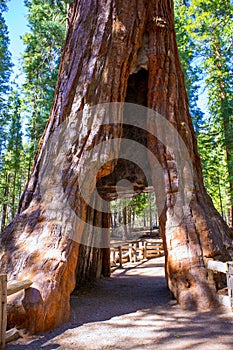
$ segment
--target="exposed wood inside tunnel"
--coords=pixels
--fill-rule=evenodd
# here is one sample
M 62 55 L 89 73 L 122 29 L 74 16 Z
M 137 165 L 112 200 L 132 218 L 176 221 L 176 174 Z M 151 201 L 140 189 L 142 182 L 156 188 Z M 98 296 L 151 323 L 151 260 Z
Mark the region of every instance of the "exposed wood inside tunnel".
M 97 188 L 101 198 L 108 202 L 117 199 L 119 195 L 122 198 L 129 198 L 137 195 L 143 192 L 153 191 L 151 179 L 148 179 L 142 169 L 138 165 L 131 161 L 133 157 L 129 154 L 127 159 L 125 159 L 125 149 L 120 148 L 117 162 L 112 172 L 108 175 L 100 179 L 97 184 Z M 78 287 L 85 282 L 89 282 L 101 276 L 109 276 L 110 272 L 110 259 L 109 250 L 105 248 L 97 248 L 92 246 L 91 241 L 89 245 L 80 245 L 79 256 L 76 271 L 76 286 Z M 147 106 L 148 85 L 148 71 L 142 68 L 138 72 L 134 73 L 129 76 L 126 95 L 125 102 L 130 103 Z M 142 153 L 137 156 L 144 159 L 143 163 L 147 168 L 151 167 L 147 158 L 147 146 L 148 138 L 146 112 L 146 108 L 138 117 L 145 119 L 144 129 L 129 125 L 123 121 L 122 139 L 132 140 L 144 146 L 141 150 Z M 102 227 L 109 227 L 109 214 L 100 212 L 89 207 L 88 221 L 93 214 L 94 220 L 93 224 Z M 130 190 L 126 187 L 116 188 L 121 180 L 126 180 L 130 182 L 132 186 Z M 132 146 L 132 152 L 135 152 Z
M 122 146 L 119 151 L 117 162 L 112 172 L 108 175 L 101 178 L 97 185 L 98 191 L 102 197 L 107 200 L 112 200 L 116 199 L 118 195 L 116 189 L 117 183 L 123 179 L 128 180 L 132 185 L 133 191 L 131 196 L 136 195 L 143 191 L 147 191 L 147 187 L 151 185 L 151 179 L 147 179 L 143 171 L 138 165 L 130 160 L 134 158 L 129 153 L 128 158 L 130 159 L 126 159 L 125 150 Z M 126 95 L 125 102 L 141 105 L 147 107 L 148 81 L 148 71 L 144 69 L 140 69 L 137 73 L 134 73 L 129 76 Z M 122 139 L 132 140 L 145 146 L 141 148 L 142 154 L 137 156 L 143 158 L 145 166 L 150 167 L 147 152 L 148 133 L 147 131 L 147 120 L 146 116 L 147 110 L 145 109 L 138 115 L 134 117 L 138 118 L 139 117 L 146 122 L 144 124 L 144 129 L 131 125 L 129 125 L 125 122 L 124 113 L 123 118 Z M 121 195 L 124 196 L 124 189 L 123 187 Z M 130 196 L 130 194 L 126 191 L 125 196 Z M 131 145 L 133 153 L 135 151 Z M 125 113 L 129 113 L 128 109 Z

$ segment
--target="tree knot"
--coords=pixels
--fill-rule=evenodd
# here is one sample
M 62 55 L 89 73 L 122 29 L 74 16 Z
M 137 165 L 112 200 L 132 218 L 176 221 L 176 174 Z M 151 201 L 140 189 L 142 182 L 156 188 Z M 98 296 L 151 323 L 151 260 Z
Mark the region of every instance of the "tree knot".
M 153 22 L 155 26 L 160 27 L 167 27 L 168 25 L 168 24 L 165 18 L 159 17 L 157 16 L 152 18 L 152 22 Z
M 153 28 L 168 29 L 166 30 L 170 29 L 170 24 L 168 20 L 166 18 L 158 16 L 153 16 L 151 20 L 149 25 L 151 25 L 149 26 Z

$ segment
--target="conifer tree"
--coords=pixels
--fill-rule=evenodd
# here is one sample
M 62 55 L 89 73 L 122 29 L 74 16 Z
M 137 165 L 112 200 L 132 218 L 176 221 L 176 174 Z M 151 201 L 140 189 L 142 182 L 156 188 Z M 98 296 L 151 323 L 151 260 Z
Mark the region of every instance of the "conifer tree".
M 62 1 L 40 0 L 28 0 L 24 2 L 28 9 L 28 17 L 30 32 L 24 35 L 23 40 L 26 47 L 23 57 L 23 70 L 26 77 L 24 87 L 25 102 L 28 121 L 29 154 L 28 175 L 29 175 L 32 163 L 38 142 L 42 134 L 49 115 L 52 104 L 57 76 L 61 50 L 63 44 L 65 39 L 66 29 L 66 2 Z
M 1 229 L 4 229 L 6 225 L 14 216 L 16 212 L 18 204 L 19 198 L 21 194 L 23 183 L 25 186 L 23 165 L 22 163 L 24 158 L 22 156 L 23 149 L 22 148 L 22 129 L 20 111 L 20 98 L 18 90 L 14 90 L 9 98 L 9 126 L 6 141 L 6 147 L 4 153 L 3 159 L 3 163 L 0 175 L 0 194 L 1 216 Z
M 0 168 L 2 165 L 2 158 L 3 152 L 5 145 L 7 121 L 7 95 L 9 91 L 9 81 L 11 72 L 12 64 L 11 59 L 11 55 L 8 48 L 9 46 L 9 41 L 7 25 L 6 25 L 4 17 L 4 12 L 7 10 L 6 1 L 0 0 Z
M 233 108 L 232 93 L 233 89 L 232 68 L 233 62 L 232 58 L 233 22 L 233 6 L 231 0 L 218 0 L 210 1 L 192 0 L 190 8 L 190 17 L 192 14 L 192 24 L 190 24 L 189 32 L 195 42 L 200 58 L 199 63 L 205 78 L 205 83 L 208 90 L 208 105 L 211 117 L 209 120 L 209 130 L 212 124 L 218 127 L 219 141 L 225 151 L 227 179 L 227 187 L 229 208 L 228 219 L 229 224 L 233 226 L 233 128 Z M 213 152 L 217 152 L 220 146 L 215 143 L 212 147 Z M 218 169 L 222 162 L 216 167 L 216 174 Z
M 184 72 L 190 107 L 193 121 L 197 135 L 200 154 L 202 160 L 203 172 L 206 187 L 213 200 L 216 207 L 223 215 L 226 219 L 227 203 L 229 208 L 228 222 L 232 225 L 233 180 L 233 147 L 232 143 L 233 125 L 232 117 L 233 113 L 232 100 L 232 46 L 233 30 L 232 19 L 233 15 L 232 2 L 228 0 L 221 0 L 207 1 L 193 0 L 188 2 L 181 0 L 175 0 L 176 26 L 177 36 L 182 66 Z M 205 86 L 208 92 L 208 115 L 201 115 L 199 111 L 195 106 L 201 90 L 197 91 L 200 85 Z
M 201 71 L 199 66 L 195 64 L 195 61 L 197 56 L 197 52 L 194 40 L 192 38 L 189 32 L 189 27 L 192 20 L 190 14 L 189 4 L 183 0 L 174 0 L 175 20 L 175 24 L 178 46 L 182 68 L 184 75 L 187 93 L 189 101 L 189 106 L 192 119 L 196 133 L 198 133 L 200 125 L 202 124 L 203 113 L 197 104 L 199 93 L 200 86 L 201 82 Z

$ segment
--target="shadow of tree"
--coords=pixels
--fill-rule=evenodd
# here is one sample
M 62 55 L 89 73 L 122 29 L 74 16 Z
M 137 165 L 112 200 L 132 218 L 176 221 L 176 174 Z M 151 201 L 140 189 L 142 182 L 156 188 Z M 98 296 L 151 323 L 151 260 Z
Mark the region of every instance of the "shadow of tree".
M 165 279 L 163 275 L 163 263 L 162 258 L 136 264 L 136 269 L 133 265 L 114 272 L 113 277 L 99 280 L 92 284 L 87 285 L 79 289 L 76 295 L 71 296 L 71 315 L 70 322 L 54 330 L 38 336 L 31 337 L 9 344 L 6 349 L 20 350 L 25 349 L 72 349 L 76 348 L 80 350 L 93 349 L 159 349 L 163 350 L 170 349 L 198 349 L 203 350 L 208 345 L 207 349 L 219 349 L 223 350 L 232 348 L 233 343 L 232 336 L 232 318 L 226 316 L 218 311 L 201 313 L 182 310 L 173 298 L 167 288 Z

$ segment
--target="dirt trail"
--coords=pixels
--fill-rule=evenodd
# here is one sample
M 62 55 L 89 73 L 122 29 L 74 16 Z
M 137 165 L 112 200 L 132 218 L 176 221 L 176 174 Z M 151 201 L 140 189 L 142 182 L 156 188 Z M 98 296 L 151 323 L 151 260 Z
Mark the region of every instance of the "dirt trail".
M 54 331 L 48 332 L 40 336 L 28 337 L 9 344 L 5 349 L 10 350 L 41 349 L 50 350 L 54 349 L 103 350 L 133 349 L 180 350 L 228 350 L 233 349 L 233 316 L 217 312 L 199 313 L 182 310 L 172 298 L 166 287 L 163 265 L 163 258 L 157 258 L 135 264 L 127 264 L 124 269 L 116 270 L 111 278 L 98 281 L 94 285 L 83 288 L 77 296 L 72 297 L 71 301 L 72 313 L 70 322 Z

